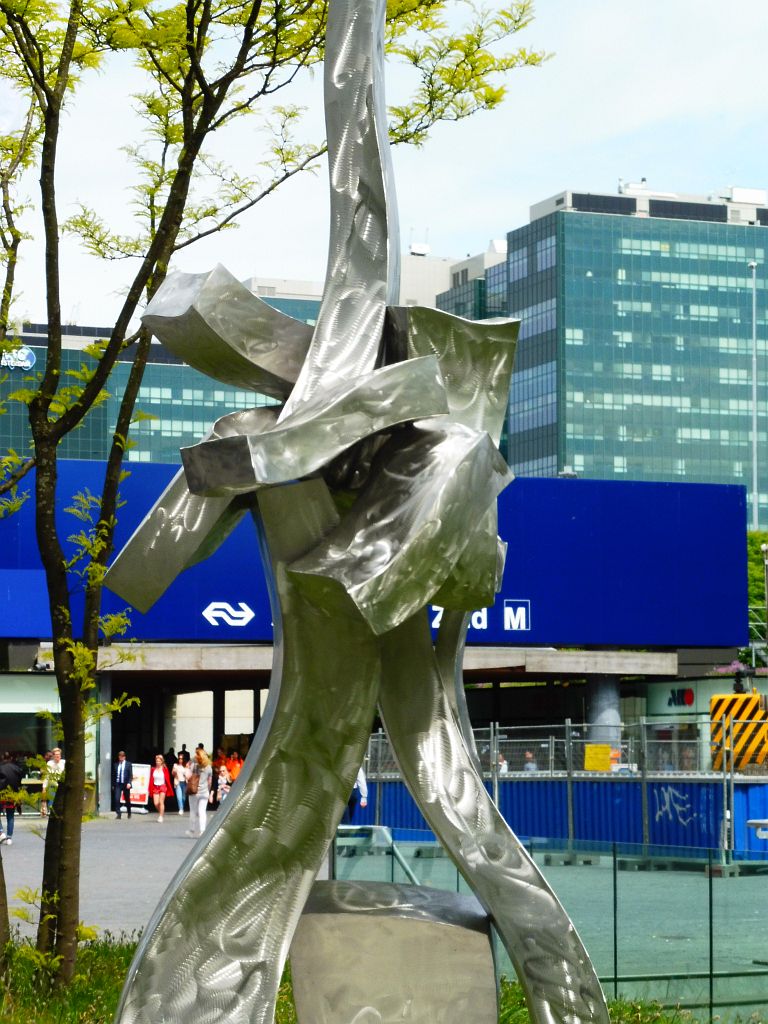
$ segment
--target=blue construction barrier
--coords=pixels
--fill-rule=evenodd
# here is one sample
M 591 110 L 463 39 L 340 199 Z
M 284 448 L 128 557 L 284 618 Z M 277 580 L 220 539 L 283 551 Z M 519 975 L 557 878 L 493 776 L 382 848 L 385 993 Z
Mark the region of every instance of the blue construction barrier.
M 570 780 L 572 807 L 572 831 L 569 835 L 569 780 L 565 777 L 542 776 L 499 780 L 499 809 L 517 836 L 588 844 L 663 847 L 666 855 L 700 856 L 702 850 L 721 849 L 726 834 L 724 827 L 725 794 L 722 779 L 713 777 L 635 776 L 577 777 Z M 745 823 L 750 819 L 768 819 L 768 782 L 739 780 L 733 786 L 733 856 L 742 860 L 768 860 L 768 841 L 758 838 L 755 831 Z M 384 824 L 394 830 L 429 828 L 402 780 L 387 779 L 369 782 L 369 806 L 358 813 L 356 824 Z M 642 785 L 646 785 L 647 829 L 643 827 L 644 802 Z
M 499 809 L 506 820 L 518 835 L 528 837 L 532 836 L 568 840 L 568 814 L 566 789 L 559 780 L 542 778 L 526 779 L 512 783 L 504 781 L 499 783 Z
M 630 778 L 588 778 L 573 780 L 574 836 L 576 840 L 595 842 L 638 844 L 643 842 L 642 807 L 642 792 L 637 780 Z M 560 784 L 566 789 L 567 779 L 562 779 Z
M 734 786 L 734 855 L 736 859 L 761 860 L 768 860 L 768 840 L 759 838 L 755 829 L 747 827 L 747 821 L 755 819 L 768 820 L 768 783 L 756 781 L 748 783 L 744 782 Z

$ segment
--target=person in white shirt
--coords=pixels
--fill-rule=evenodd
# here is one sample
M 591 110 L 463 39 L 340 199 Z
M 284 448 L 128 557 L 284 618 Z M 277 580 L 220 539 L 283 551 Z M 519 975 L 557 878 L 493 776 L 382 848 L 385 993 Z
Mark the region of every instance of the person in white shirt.
M 47 760 L 42 790 L 46 805 L 46 809 L 50 810 L 53 805 L 61 776 L 65 769 L 65 760 L 62 756 L 62 752 L 60 748 L 56 747 L 51 751 L 51 759 Z
M 358 807 L 366 808 L 367 804 L 368 793 L 366 777 L 362 765 L 357 774 L 355 783 L 342 819 L 342 824 L 352 824 Z

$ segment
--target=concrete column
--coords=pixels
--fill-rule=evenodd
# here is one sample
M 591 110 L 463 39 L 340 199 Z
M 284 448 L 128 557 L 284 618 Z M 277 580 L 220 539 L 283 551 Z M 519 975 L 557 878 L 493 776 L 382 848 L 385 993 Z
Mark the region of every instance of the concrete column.
M 608 743 L 614 748 L 619 748 L 621 737 L 620 691 L 618 679 L 610 676 L 593 676 L 587 682 L 587 716 L 589 741 L 595 743 Z
M 225 731 L 225 706 L 226 692 L 224 686 L 216 686 L 213 690 L 213 703 L 212 726 L 213 737 L 212 748 L 212 754 L 220 744 Z
M 262 712 L 262 692 L 268 692 L 268 690 L 264 691 L 260 688 L 254 688 L 253 693 L 253 730 L 254 736 L 257 731 L 261 720 Z

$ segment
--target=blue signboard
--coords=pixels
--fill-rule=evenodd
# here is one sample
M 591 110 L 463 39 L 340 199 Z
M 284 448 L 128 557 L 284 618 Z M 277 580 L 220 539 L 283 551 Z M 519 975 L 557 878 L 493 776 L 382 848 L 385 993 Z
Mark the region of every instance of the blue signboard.
M 490 644 L 655 647 L 744 645 L 747 641 L 746 505 L 744 488 L 735 486 L 519 478 L 500 496 L 499 533 L 509 546 L 502 589 L 493 607 L 473 612 L 468 636 L 469 643 Z M 139 640 L 223 642 L 272 642 L 272 626 L 267 590 L 253 524 L 247 517 L 212 557 L 186 571 L 146 615 L 130 608 L 131 636 Z M 0 601 L 4 637 L 48 637 L 51 633 L 43 575 L 35 544 L 33 506 L 29 500 L 17 514 L 0 522 Z M 121 547 L 175 472 L 174 466 L 133 463 L 120 491 L 125 503 L 119 513 L 116 549 Z M 63 537 L 77 532 L 83 525 L 64 510 L 79 489 L 99 493 L 103 468 L 98 462 L 62 461 L 60 476 L 61 508 L 59 514 Z M 126 606 L 119 598 L 105 591 L 104 612 L 116 612 Z M 73 575 L 74 612 L 78 614 L 80 583 Z M 433 625 L 439 625 L 441 609 L 430 609 Z
M 721 485 L 517 478 L 499 498 L 499 534 L 509 544 L 502 588 L 494 607 L 473 615 L 468 636 L 469 643 L 680 647 L 689 646 L 739 646 L 747 644 L 746 494 L 743 487 Z

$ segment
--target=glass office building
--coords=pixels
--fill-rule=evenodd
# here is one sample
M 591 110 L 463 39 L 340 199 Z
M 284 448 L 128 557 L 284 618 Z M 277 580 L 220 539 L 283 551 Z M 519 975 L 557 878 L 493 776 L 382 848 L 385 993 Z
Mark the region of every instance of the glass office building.
M 711 200 L 652 195 L 642 187 L 614 196 L 565 192 L 532 208 L 531 223 L 508 234 L 505 312 L 522 320 L 509 407 L 505 453 L 513 469 L 521 475 L 552 475 L 570 470 L 587 478 L 685 481 L 752 484 L 752 329 L 757 337 L 759 514 L 762 527 L 768 526 L 768 468 L 766 460 L 768 380 L 765 289 L 768 212 L 764 195 L 745 189 Z M 453 289 L 438 297 L 439 307 L 458 313 Z M 486 309 L 474 312 L 491 317 L 489 295 L 498 293 L 498 280 L 491 286 L 486 273 Z M 753 290 L 750 261 L 756 262 L 756 324 L 752 316 Z
M 205 436 L 216 419 L 231 412 L 274 403 L 273 399 L 218 382 L 188 366 L 159 344 L 153 342 L 136 406 L 140 416 L 131 428 L 128 461 L 180 464 L 179 448 L 197 443 Z M 29 449 L 30 435 L 26 405 L 8 399 L 17 389 L 29 386 L 29 379 L 42 370 L 45 361 L 47 336 L 45 324 L 24 324 L 20 339 L 32 356 L 24 360 L 5 357 L 0 389 L 0 400 L 7 411 L 0 418 L 0 450 L 14 449 L 21 455 Z M 65 437 L 60 446 L 60 457 L 67 459 L 106 460 L 116 423 L 119 405 L 131 368 L 130 347 L 109 377 L 106 400 L 92 409 L 82 425 Z M 109 337 L 110 329 L 67 325 L 62 360 L 62 374 L 78 372 L 83 365 L 94 365 L 82 349 L 84 345 Z M 314 324 L 320 301 L 286 299 L 276 296 L 264 300 L 276 308 L 310 324 Z M 33 356 L 35 365 L 28 367 Z
M 128 461 L 180 463 L 179 448 L 194 444 L 207 434 L 214 420 L 228 413 L 275 402 L 270 398 L 220 383 L 189 367 L 153 340 L 136 409 L 142 414 L 131 428 Z M 47 325 L 26 323 L 19 334 L 26 353 L 20 360 L 12 352 L 0 357 L 0 405 L 6 412 L 0 416 L 0 450 L 12 449 L 24 455 L 31 441 L 26 406 L 8 399 L 17 389 L 26 388 L 44 366 L 47 341 Z M 82 426 L 67 436 L 60 445 L 61 458 L 102 460 L 107 457 L 121 398 L 128 380 L 133 356 L 128 348 L 110 377 L 104 402 L 90 411 Z M 253 277 L 244 282 L 254 294 L 279 311 L 311 326 L 316 324 L 323 292 L 322 282 Z M 403 304 L 431 303 L 435 291 L 448 285 L 451 259 L 430 256 L 423 246 L 417 256 L 414 248 L 403 256 L 403 274 Z M 82 349 L 90 343 L 109 337 L 111 327 L 64 326 L 63 374 L 76 373 L 91 361 Z M 470 290 L 485 290 L 484 280 L 470 285 Z

